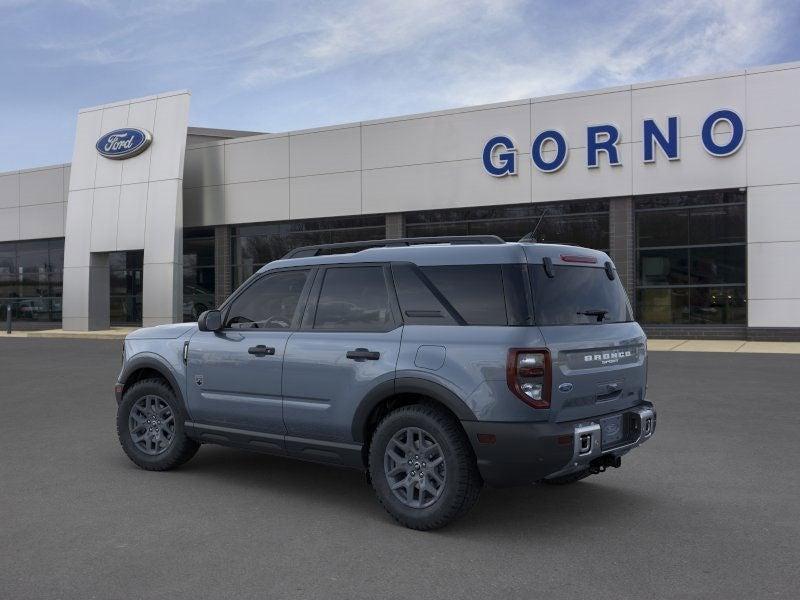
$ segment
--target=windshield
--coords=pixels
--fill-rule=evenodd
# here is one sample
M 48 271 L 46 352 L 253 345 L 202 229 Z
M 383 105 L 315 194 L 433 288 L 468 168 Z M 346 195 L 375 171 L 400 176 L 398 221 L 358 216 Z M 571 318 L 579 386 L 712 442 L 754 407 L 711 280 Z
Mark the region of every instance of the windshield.
M 553 266 L 553 277 L 549 277 L 541 264 L 529 265 L 533 290 L 535 320 L 537 325 L 556 325 L 603 324 L 633 321 L 626 294 L 615 271 L 613 280 L 609 279 L 604 268 L 573 266 Z

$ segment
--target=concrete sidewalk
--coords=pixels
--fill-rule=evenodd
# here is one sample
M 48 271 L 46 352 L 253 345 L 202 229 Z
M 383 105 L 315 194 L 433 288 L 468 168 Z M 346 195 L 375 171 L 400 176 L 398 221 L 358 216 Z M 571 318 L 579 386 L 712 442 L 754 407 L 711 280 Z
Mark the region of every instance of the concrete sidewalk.
M 13 338 L 37 338 L 68 339 L 106 340 L 123 339 L 128 334 L 139 328 L 136 327 L 113 327 L 107 330 L 87 331 L 66 331 L 62 329 L 35 330 L 29 331 L 13 331 L 10 335 L 4 331 L 0 331 L 0 339 Z
M 800 342 L 774 342 L 731 340 L 681 340 L 659 339 L 648 339 L 648 351 L 691 352 L 743 353 L 800 354 Z

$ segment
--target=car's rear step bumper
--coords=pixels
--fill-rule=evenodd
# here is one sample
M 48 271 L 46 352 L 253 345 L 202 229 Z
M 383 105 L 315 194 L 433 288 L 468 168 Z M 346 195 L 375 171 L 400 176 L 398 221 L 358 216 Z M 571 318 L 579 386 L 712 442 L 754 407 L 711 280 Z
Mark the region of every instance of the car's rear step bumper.
M 474 449 L 481 474 L 487 484 L 496 487 L 527 484 L 613 463 L 618 458 L 651 438 L 656 428 L 656 410 L 650 402 L 645 402 L 635 407 L 601 416 L 576 421 L 560 423 L 544 422 L 522 423 L 507 423 L 472 421 L 461 421 Z M 625 428 L 625 436 L 616 445 L 603 447 L 601 421 L 621 414 Z
M 586 425 L 576 426 L 573 431 L 573 455 L 569 464 L 559 471 L 547 476 L 545 479 L 556 478 L 589 468 L 593 463 L 598 464 L 601 457 L 609 455 L 618 457 L 645 442 L 653 435 L 656 423 L 656 414 L 654 409 L 650 407 L 640 407 L 626 412 L 633 417 L 638 433 L 633 440 L 629 440 L 619 445 L 603 450 L 600 424 L 595 422 Z

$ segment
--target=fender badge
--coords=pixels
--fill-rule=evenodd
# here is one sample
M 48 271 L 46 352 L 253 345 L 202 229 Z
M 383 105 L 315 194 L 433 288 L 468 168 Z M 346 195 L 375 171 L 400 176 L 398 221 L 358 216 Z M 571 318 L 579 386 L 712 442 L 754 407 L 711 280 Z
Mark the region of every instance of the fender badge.
M 203 385 L 204 379 L 203 380 L 203 375 L 199 374 L 198 374 L 196 375 L 195 376 L 195 381 L 198 386 Z
M 564 382 L 566 383 L 563 383 L 558 386 L 558 390 L 563 393 L 567 393 L 572 391 L 573 389 L 573 384 L 568 382 Z

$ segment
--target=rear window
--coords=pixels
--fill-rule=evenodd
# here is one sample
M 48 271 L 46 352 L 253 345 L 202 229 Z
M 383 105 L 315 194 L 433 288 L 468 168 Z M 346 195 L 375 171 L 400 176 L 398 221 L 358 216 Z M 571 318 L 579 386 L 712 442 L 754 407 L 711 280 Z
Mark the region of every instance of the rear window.
M 616 273 L 613 280 L 608 279 L 604 268 L 573 266 L 553 266 L 553 277 L 548 277 L 542 264 L 529 266 L 532 280 L 535 320 L 537 325 L 567 325 L 627 322 L 633 320 L 626 294 Z

